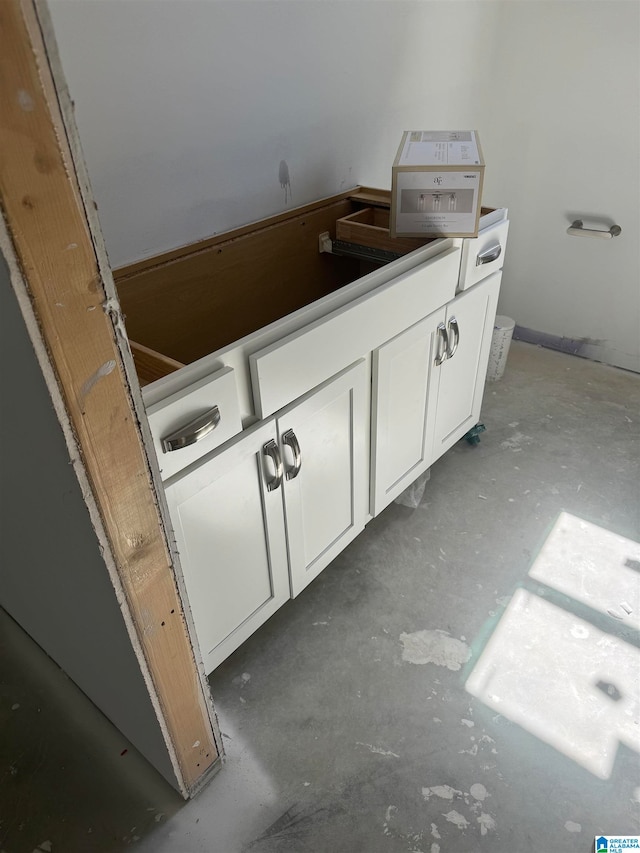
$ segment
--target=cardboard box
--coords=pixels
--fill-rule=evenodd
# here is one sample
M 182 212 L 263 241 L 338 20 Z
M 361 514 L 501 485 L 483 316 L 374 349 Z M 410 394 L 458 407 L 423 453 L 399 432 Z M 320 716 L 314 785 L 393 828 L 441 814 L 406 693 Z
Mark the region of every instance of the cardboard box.
M 477 237 L 481 205 L 484 164 L 477 131 L 405 131 L 392 170 L 391 236 L 395 237 L 404 236 L 419 237 L 438 236 Z

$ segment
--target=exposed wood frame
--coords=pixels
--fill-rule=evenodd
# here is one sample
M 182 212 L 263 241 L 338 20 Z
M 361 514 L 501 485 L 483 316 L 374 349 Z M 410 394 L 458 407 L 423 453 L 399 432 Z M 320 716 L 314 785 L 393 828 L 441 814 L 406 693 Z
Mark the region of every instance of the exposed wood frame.
M 129 634 L 159 720 L 178 783 L 185 796 L 193 794 L 219 764 L 220 740 L 201 662 L 194 651 L 176 579 L 163 513 L 165 508 L 156 461 L 145 448 L 146 420 L 130 351 L 79 148 L 71 106 L 62 77 L 46 6 L 34 0 L 1 0 L 0 15 L 0 203 L 4 219 L 0 232 L 1 249 L 9 264 L 13 284 L 56 409 Z

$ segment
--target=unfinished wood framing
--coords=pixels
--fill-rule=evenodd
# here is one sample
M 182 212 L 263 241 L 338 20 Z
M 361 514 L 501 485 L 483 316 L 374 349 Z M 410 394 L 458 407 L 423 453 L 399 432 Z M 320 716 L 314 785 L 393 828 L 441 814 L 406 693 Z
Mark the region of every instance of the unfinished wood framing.
M 53 398 L 62 401 L 63 411 L 58 410 L 78 474 L 123 614 L 173 761 L 179 786 L 187 795 L 195 791 L 218 761 L 213 710 L 193 649 L 173 569 L 155 480 L 156 472 L 143 443 L 139 389 L 130 385 L 133 368 L 101 237 L 85 211 L 92 203 L 78 177 L 74 124 L 63 100 L 61 113 L 48 54 L 56 50 L 46 33 L 46 50 L 38 20 L 44 11 L 31 0 L 4 0 L 0 5 L 0 198 L 9 244 L 3 248 L 14 259 L 12 280 L 28 320 L 40 361 L 50 362 L 49 383 Z

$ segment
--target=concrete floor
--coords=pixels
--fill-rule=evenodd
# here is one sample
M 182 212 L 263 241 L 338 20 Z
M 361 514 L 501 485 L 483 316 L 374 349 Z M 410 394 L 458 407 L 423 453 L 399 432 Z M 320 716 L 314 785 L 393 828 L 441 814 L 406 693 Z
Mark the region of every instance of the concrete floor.
M 504 379 L 487 386 L 482 418 L 487 428 L 478 447 L 460 443 L 434 466 L 418 509 L 393 504 L 294 601 L 290 602 L 212 675 L 211 684 L 227 751 L 227 766 L 194 801 L 184 805 L 71 684 L 8 620 L 2 620 L 0 795 L 0 850 L 6 853 L 119 851 L 133 844 L 144 853 L 388 853 L 591 851 L 595 834 L 640 835 L 639 589 L 640 551 L 640 376 L 514 341 Z

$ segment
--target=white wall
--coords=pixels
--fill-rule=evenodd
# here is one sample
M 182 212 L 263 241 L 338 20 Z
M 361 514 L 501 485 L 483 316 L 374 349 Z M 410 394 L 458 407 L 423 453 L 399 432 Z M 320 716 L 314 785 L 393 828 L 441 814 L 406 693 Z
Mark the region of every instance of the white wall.
M 118 265 L 285 209 L 285 194 L 278 179 L 281 160 L 287 162 L 293 196 L 289 205 L 298 205 L 369 179 L 389 187 L 392 162 L 405 124 L 451 127 L 481 116 L 471 83 L 482 60 L 486 13 L 475 3 L 457 3 L 454 15 L 446 4 L 387 2 L 272 2 L 153 0 L 85 2 L 54 0 L 50 3 L 63 66 L 76 107 L 76 116 L 112 264 Z M 456 62 L 452 62 L 450 47 L 443 35 L 455 27 Z
M 574 340 L 580 354 L 640 372 L 640 45 L 640 4 L 633 2 L 502 2 L 496 27 L 482 137 L 491 157 L 487 171 L 487 193 L 509 206 L 512 218 L 500 310 L 527 328 Z M 602 228 L 616 222 L 624 229 L 621 236 L 607 241 L 567 236 L 566 227 L 576 218 L 583 218 L 587 226 Z
M 389 187 L 392 160 L 404 128 L 478 128 L 487 162 L 484 202 L 509 205 L 513 223 L 500 308 L 522 326 L 551 334 L 600 341 L 583 349 L 587 355 L 638 369 L 638 221 L 638 4 L 611 0 L 588 2 L 428 2 L 331 0 L 242 2 L 209 0 L 49 0 L 112 265 L 117 266 L 361 183 Z M 623 226 L 623 237 L 608 242 L 569 238 L 564 232 L 572 213 L 610 216 Z M 282 160 L 286 163 L 291 180 L 292 199 L 280 185 Z

